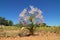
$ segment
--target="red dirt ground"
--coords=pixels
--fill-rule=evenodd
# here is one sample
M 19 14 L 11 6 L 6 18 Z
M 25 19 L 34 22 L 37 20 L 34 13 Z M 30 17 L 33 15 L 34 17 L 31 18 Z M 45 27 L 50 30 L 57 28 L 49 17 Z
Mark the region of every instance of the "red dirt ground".
M 18 37 L 0 37 L 0 40 L 60 40 L 60 35 L 55 34 L 57 33 L 53 33 L 47 32 L 49 33 L 39 33 L 39 35 L 33 36 L 22 37 L 16 36 Z

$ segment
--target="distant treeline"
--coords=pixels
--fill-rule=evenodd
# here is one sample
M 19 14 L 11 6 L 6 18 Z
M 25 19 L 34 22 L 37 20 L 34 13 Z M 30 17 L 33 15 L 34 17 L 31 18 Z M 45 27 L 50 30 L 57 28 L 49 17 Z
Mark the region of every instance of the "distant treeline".
M 3 17 L 0 17 L 0 25 L 11 26 L 13 25 L 13 22 L 11 20 L 7 20 Z

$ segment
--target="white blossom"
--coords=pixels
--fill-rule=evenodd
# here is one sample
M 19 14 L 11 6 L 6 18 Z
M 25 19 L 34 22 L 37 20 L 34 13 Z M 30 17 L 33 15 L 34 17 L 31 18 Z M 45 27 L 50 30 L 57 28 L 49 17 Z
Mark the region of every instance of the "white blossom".
M 23 17 L 26 22 L 30 17 L 30 15 L 28 14 L 30 14 L 34 15 L 36 11 L 37 13 L 38 14 L 33 17 L 38 18 L 42 21 L 40 21 L 41 23 L 45 20 L 44 19 L 42 15 L 42 11 L 39 9 L 32 6 L 30 6 L 30 10 L 27 11 L 25 8 L 20 14 L 19 17 Z M 26 13 L 27 15 L 28 16 L 25 15 Z M 33 21 L 34 21 L 34 20 L 33 19 Z
M 18 15 L 23 17 L 26 12 L 27 14 L 27 10 L 25 9 L 19 14 L 21 15 Z

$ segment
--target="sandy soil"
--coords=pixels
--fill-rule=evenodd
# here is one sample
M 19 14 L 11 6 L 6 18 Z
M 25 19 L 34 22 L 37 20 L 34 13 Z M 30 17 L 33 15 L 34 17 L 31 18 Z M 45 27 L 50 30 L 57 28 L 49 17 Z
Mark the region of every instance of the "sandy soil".
M 60 40 L 60 35 L 55 34 L 57 33 L 53 33 L 47 32 L 49 33 L 39 33 L 39 35 L 32 36 L 20 37 L 19 36 L 15 37 L 0 37 L 0 40 Z

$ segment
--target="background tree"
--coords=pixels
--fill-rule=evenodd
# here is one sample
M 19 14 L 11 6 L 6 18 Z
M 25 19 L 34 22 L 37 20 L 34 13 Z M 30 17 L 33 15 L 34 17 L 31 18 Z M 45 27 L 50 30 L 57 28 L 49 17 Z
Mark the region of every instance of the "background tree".
M 0 17 L 0 25 L 5 25 L 5 20 L 6 22 L 5 18 Z
M 2 17 L 0 17 L 0 25 L 2 25 Z
M 8 25 L 12 26 L 13 24 L 13 22 L 5 19 L 6 18 L 0 17 L 0 25 L 10 26 Z
M 47 26 L 46 23 L 42 23 L 41 27 L 46 27 Z
M 14 23 L 10 20 L 8 23 L 9 23 L 9 26 L 12 26 L 13 24 Z
M 30 25 L 28 29 L 29 29 L 31 35 L 33 35 L 34 31 L 34 23 L 35 25 L 38 21 L 41 25 L 43 22 L 43 16 L 41 15 L 42 13 L 40 9 L 39 11 L 39 9 L 32 6 L 29 7 L 32 9 L 28 10 L 24 9 L 20 14 L 19 17 L 19 21 L 24 25 L 22 26 L 29 25 Z

